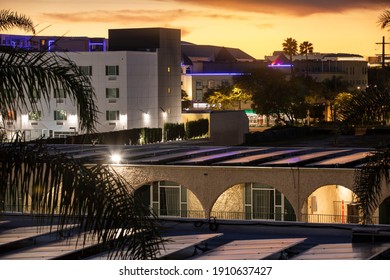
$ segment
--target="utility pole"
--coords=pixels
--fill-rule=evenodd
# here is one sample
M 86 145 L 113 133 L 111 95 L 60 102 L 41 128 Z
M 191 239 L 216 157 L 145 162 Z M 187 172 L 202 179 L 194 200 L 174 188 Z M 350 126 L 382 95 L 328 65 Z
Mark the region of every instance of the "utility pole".
M 382 42 L 380 43 L 375 43 L 378 44 L 382 45 L 382 68 L 386 67 L 385 66 L 385 46 L 386 44 L 390 44 L 390 43 L 386 43 L 385 40 L 385 36 L 382 37 Z

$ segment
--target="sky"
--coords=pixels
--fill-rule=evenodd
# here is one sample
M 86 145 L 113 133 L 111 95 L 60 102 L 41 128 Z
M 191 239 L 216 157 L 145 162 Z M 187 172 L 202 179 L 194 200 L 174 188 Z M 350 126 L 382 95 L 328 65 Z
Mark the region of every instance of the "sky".
M 256 58 L 261 59 L 277 50 L 282 50 L 283 41 L 290 37 L 299 42 L 308 41 L 313 44 L 314 52 L 331 53 L 351 53 L 366 56 L 373 56 L 382 52 L 381 42 L 383 36 L 390 43 L 390 30 L 379 28 L 378 19 L 385 9 L 390 9 L 390 0 L 229 0 L 65 0 L 0 0 L 0 9 L 12 10 L 30 17 L 36 25 L 39 35 L 64 36 L 108 37 L 108 29 L 159 27 L 181 29 L 182 40 L 196 44 L 212 45 L 239 48 Z M 23 30 L 13 29 L 7 33 L 24 34 Z M 385 51 L 390 53 L 390 44 Z

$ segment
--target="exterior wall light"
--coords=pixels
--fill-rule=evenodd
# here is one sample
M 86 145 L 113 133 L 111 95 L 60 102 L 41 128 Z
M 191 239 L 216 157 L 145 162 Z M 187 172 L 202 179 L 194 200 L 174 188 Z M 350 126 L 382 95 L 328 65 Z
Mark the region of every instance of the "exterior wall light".
M 119 164 L 121 162 L 122 158 L 119 154 L 112 154 L 111 157 L 111 162 L 115 164 Z

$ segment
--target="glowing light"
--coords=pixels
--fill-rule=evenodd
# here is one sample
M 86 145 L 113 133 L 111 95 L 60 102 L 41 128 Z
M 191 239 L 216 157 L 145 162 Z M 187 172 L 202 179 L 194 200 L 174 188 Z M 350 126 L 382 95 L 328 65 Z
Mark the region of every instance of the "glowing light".
M 244 75 L 248 75 L 245 73 L 193 73 L 189 74 L 185 74 L 185 75 L 192 76 L 231 76 Z
M 73 124 L 77 124 L 77 120 L 78 118 L 76 114 L 70 114 L 68 117 L 68 121 Z
M 293 65 L 283 64 L 270 64 L 272 65 L 268 65 L 268 67 L 276 68 L 280 68 L 278 67 L 283 68 L 290 67 Z
M 119 154 L 112 154 L 111 157 L 111 162 L 116 163 L 114 164 L 119 164 L 121 162 L 122 158 Z
M 143 114 L 143 118 L 146 120 L 149 120 L 150 119 L 150 115 L 148 113 L 144 112 Z
M 125 124 L 127 121 L 127 114 L 120 114 L 119 119 L 122 124 Z
M 24 128 L 28 126 L 28 119 L 29 121 L 28 115 L 21 115 L 21 117 L 22 127 Z

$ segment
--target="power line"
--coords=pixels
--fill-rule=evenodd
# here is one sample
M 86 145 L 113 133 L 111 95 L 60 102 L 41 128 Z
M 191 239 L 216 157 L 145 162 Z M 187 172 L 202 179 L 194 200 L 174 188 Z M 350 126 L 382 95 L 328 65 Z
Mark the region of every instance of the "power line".
M 378 43 L 375 44 L 379 44 L 382 45 L 382 68 L 386 67 L 385 66 L 385 46 L 386 44 L 390 44 L 390 43 L 385 42 L 385 36 L 382 37 L 382 42 Z

